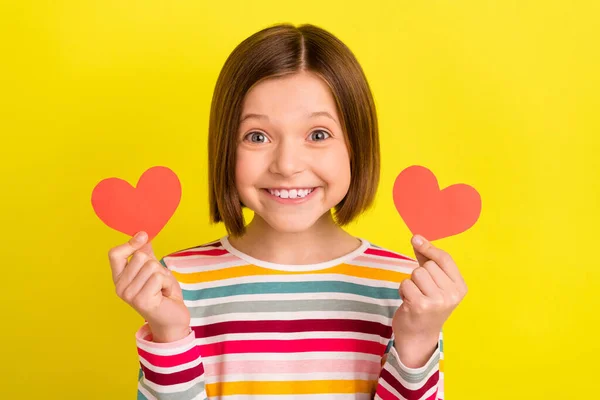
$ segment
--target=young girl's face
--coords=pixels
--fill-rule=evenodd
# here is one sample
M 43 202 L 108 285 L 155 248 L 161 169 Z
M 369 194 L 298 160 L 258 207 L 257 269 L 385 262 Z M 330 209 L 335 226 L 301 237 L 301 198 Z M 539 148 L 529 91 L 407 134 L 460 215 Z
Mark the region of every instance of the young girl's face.
M 304 72 L 283 77 L 268 79 L 254 86 L 245 96 L 238 139 L 236 173 L 236 186 L 242 202 L 270 225 L 274 229 L 281 232 L 299 232 L 310 228 L 315 222 L 344 198 L 350 185 L 350 163 L 348 150 L 333 96 L 327 84 L 314 74 Z

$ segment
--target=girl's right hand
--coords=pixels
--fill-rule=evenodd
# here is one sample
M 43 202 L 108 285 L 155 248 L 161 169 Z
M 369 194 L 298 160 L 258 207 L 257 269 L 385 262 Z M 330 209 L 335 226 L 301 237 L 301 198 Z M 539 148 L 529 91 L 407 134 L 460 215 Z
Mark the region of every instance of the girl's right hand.
M 183 301 L 182 290 L 174 276 L 158 260 L 154 254 L 151 243 L 146 243 L 148 235 L 144 232 L 139 232 L 126 243 L 111 249 L 108 254 L 117 295 L 133 308 L 148 322 L 154 342 L 172 342 L 185 338 L 190 332 L 190 313 Z

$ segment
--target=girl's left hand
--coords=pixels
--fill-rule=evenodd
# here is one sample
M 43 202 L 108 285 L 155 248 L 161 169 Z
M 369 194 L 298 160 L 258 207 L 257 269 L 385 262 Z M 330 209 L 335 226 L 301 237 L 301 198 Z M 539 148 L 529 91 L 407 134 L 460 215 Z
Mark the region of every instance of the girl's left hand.
M 417 368 L 423 366 L 435 351 L 443 325 L 450 315 L 467 293 L 467 287 L 455 263 L 449 254 L 433 245 L 421 236 L 414 235 L 412 242 L 419 265 L 412 273 L 411 278 L 401 282 L 399 290 L 403 302 L 394 315 L 392 325 L 395 338 L 395 348 L 403 364 L 410 368 Z

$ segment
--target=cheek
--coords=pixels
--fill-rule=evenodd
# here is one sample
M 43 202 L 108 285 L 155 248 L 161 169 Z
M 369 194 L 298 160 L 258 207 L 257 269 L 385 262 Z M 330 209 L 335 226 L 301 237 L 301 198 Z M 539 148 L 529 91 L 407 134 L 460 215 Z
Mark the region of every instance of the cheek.
M 321 163 L 323 167 L 322 172 L 325 179 L 337 186 L 349 186 L 350 178 L 350 164 L 348 151 L 343 147 L 329 153 L 327 157 L 323 157 L 323 161 Z
M 238 191 L 254 184 L 256 179 L 260 174 L 261 166 L 256 157 L 252 157 L 244 151 L 238 151 L 236 155 L 236 169 L 235 173 L 236 185 Z

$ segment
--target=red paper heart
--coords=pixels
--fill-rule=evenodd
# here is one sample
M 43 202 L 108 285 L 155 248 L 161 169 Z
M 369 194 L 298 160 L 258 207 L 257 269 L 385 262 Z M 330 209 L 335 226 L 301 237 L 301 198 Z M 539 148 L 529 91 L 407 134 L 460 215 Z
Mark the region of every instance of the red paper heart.
M 108 178 L 103 180 L 96 185 L 92 193 L 92 205 L 97 216 L 108 226 L 127 235 L 132 236 L 141 231 L 145 231 L 148 235 L 150 241 L 159 233 L 173 215 L 179 204 L 181 197 L 181 185 L 175 173 L 166 167 L 156 166 L 145 171 L 140 178 L 135 188 L 125 181 L 118 178 Z
M 412 233 L 421 235 L 431 241 L 461 233 L 473 226 L 478 219 L 481 211 L 481 198 L 478 192 L 471 186 L 464 184 L 456 184 L 440 190 L 436 177 L 429 169 L 416 165 L 407 168 L 400 173 L 395 181 L 393 189 L 393 197 L 396 208 Z

